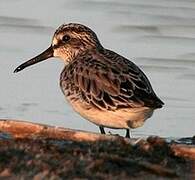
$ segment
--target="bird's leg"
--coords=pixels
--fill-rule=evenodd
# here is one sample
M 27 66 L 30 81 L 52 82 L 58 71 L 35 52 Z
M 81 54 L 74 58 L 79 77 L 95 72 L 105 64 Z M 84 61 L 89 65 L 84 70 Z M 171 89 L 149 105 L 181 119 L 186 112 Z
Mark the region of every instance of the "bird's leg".
M 103 126 L 99 126 L 99 127 L 101 134 L 106 134 Z
M 132 138 L 131 132 L 130 129 L 126 129 L 126 136 L 124 137 L 128 138 Z

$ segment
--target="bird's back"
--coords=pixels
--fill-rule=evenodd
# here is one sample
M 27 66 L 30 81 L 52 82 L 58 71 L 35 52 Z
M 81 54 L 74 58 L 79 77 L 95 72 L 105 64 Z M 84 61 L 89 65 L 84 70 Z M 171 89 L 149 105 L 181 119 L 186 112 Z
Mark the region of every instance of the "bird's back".
M 121 75 L 123 76 L 127 76 L 127 80 L 125 84 L 125 85 L 129 84 L 130 81 L 133 86 L 133 91 L 135 96 L 144 103 L 144 106 L 155 108 L 161 108 L 164 104 L 157 96 L 154 91 L 152 87 L 150 82 L 147 77 L 141 69 L 131 61 L 116 53 L 110 50 L 107 50 L 103 51 L 104 56 L 106 57 L 108 61 L 112 61 L 115 66 L 115 69 L 118 69 L 120 67 L 121 70 L 119 71 L 122 71 Z M 130 87 L 126 87 L 127 89 Z
M 88 52 L 81 55 L 71 62 L 66 66 L 61 74 L 60 82 L 61 88 L 65 95 L 73 98 L 79 98 L 86 102 L 86 103 L 91 104 L 95 107 L 104 110 L 114 110 L 124 108 L 151 107 L 152 109 L 161 108 L 164 103 L 158 98 L 154 92 L 150 83 L 146 76 L 134 63 L 110 50 L 103 49 L 99 52 Z

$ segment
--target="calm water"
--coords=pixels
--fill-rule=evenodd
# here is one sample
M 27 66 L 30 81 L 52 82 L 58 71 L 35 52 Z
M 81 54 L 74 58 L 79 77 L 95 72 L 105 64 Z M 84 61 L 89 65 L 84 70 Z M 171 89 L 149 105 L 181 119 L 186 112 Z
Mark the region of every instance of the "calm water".
M 147 121 L 143 127 L 133 130 L 133 134 L 138 136 L 147 135 L 176 136 L 189 136 L 194 135 L 195 123 L 195 98 L 194 94 L 195 90 L 195 1 L 189 0 L 184 1 L 176 0 L 169 1 L 165 0 L 140 0 L 136 1 L 132 0 L 124 1 L 112 0 L 108 1 L 104 0 L 90 0 L 86 1 L 76 0 L 41 1 L 35 0 L 31 1 L 21 0 L 14 1 L 8 0 L 1 0 L 0 5 L 0 78 L 1 85 L 0 96 L 0 118 L 6 118 L 19 119 L 48 124 L 98 132 L 97 127 L 89 122 L 83 119 L 72 110 L 65 101 L 59 87 L 59 75 L 63 67 L 63 62 L 54 58 L 46 62 L 40 63 L 17 74 L 13 74 L 13 70 L 21 63 L 36 55 L 49 46 L 55 29 L 64 22 L 77 22 L 82 23 L 92 28 L 97 34 L 103 45 L 129 58 L 142 68 L 149 78 L 156 92 L 166 104 L 164 108 L 155 112 L 152 118 Z

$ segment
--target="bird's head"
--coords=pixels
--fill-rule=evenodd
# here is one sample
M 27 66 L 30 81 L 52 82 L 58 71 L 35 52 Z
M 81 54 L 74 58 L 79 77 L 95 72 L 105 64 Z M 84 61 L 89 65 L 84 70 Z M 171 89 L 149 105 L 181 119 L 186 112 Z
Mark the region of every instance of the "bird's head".
M 69 62 L 76 58 L 79 54 L 89 50 L 95 49 L 97 50 L 102 48 L 102 47 L 95 33 L 89 28 L 85 26 L 80 24 L 71 23 L 69 24 L 64 24 L 59 27 L 54 34 L 52 41 L 51 46 L 43 52 L 37 56 L 31 59 L 17 67 L 14 72 L 18 72 L 29 66 L 37 63 L 52 57 L 58 57 L 65 61 L 65 62 Z

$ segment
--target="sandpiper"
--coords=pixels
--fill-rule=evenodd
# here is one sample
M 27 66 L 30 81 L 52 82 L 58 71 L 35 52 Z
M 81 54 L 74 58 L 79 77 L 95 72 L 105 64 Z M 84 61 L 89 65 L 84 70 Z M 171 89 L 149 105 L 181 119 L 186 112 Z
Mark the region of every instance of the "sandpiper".
M 76 112 L 99 127 L 102 134 L 105 134 L 104 127 L 118 129 L 126 129 L 126 137 L 130 137 L 130 128 L 136 128 L 142 126 L 145 120 L 152 116 L 154 110 L 162 107 L 164 103 L 158 98 L 153 90 L 149 81 L 146 76 L 140 68 L 124 57 L 110 50 L 106 49 L 102 46 L 95 33 L 89 28 L 81 24 L 71 23 L 61 25 L 54 34 L 52 41 L 51 46 L 39 55 L 31 59 L 17 67 L 14 72 L 18 72 L 29 66 L 52 57 L 59 57 L 65 62 L 65 66 L 60 76 L 60 86 L 63 93 Z

